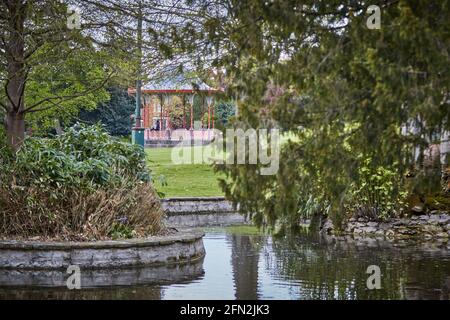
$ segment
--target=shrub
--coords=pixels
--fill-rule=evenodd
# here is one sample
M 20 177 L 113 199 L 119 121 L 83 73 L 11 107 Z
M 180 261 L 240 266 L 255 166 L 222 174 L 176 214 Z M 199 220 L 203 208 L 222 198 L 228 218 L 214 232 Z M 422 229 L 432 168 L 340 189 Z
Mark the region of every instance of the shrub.
M 366 159 L 358 170 L 359 177 L 358 182 L 353 182 L 350 186 L 347 209 L 354 215 L 375 219 L 384 219 L 395 215 L 400 210 L 405 207 L 406 203 L 407 192 L 401 180 L 401 176 L 394 166 L 388 168 L 381 166 L 376 167 L 371 166 L 370 159 Z
M 54 138 L 29 138 L 15 155 L 14 159 L 7 161 L 4 155 L 0 177 L 0 235 L 11 237 L 24 237 L 39 236 L 49 238 L 57 238 L 85 240 L 151 235 L 159 233 L 164 229 L 162 222 L 163 214 L 159 205 L 159 200 L 151 184 L 150 173 L 146 167 L 145 154 L 141 148 L 112 138 L 99 126 L 88 127 L 81 125 L 76 125 L 63 134 Z M 128 234 L 119 230 L 129 230 Z

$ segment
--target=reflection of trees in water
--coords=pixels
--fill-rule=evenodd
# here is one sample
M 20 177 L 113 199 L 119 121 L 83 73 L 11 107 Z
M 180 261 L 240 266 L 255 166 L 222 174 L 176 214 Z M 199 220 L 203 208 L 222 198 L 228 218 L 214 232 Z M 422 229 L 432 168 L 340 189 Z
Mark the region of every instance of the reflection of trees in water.
M 449 256 L 441 253 L 433 257 L 407 248 L 402 249 L 361 246 L 346 243 L 344 248 L 338 244 L 327 244 L 319 241 L 320 239 L 304 235 L 286 237 L 274 240 L 272 246 L 275 258 L 270 260 L 266 259 L 266 263 L 270 264 L 268 269 L 298 283 L 297 294 L 300 299 L 449 299 L 450 275 L 450 269 Z M 382 269 L 381 290 L 368 290 L 366 284 L 367 279 L 370 275 L 366 272 L 368 265 L 377 265 Z
M 190 263 L 138 268 L 114 269 L 83 270 L 81 276 L 82 290 L 68 290 L 65 285 L 67 276 L 65 270 L 28 270 L 24 271 L 4 270 L 0 272 L 0 300 L 7 299 L 33 299 L 104 300 L 134 299 L 141 300 L 159 300 L 164 298 L 162 286 L 177 284 L 188 284 L 204 277 L 203 258 Z
M 235 290 L 235 299 L 244 299 L 253 300 L 258 299 L 258 274 L 259 252 L 262 247 L 265 240 L 263 236 L 254 236 L 233 234 L 228 236 L 228 242 L 231 243 L 231 247 L 232 251 L 231 256 L 233 272 L 233 278 Z
M 441 299 L 450 300 L 450 252 L 445 253 L 439 251 L 433 252 L 420 253 L 416 252 L 408 254 L 404 254 L 403 259 L 406 265 L 405 272 L 400 281 L 400 288 L 402 299 Z
M 147 286 L 137 287 L 131 286 L 129 287 L 103 288 L 80 290 L 70 290 L 62 288 L 30 289 L 24 289 L 18 288 L 12 289 L 0 289 L 0 300 L 161 300 L 161 288 L 158 286 Z

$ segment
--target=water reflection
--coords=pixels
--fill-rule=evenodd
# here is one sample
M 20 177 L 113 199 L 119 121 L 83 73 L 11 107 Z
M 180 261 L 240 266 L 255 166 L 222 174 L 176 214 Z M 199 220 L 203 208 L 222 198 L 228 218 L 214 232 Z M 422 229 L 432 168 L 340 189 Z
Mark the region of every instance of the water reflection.
M 144 287 L 146 286 L 137 288 L 131 286 L 127 287 L 102 288 L 79 290 L 69 290 L 62 288 L 38 288 L 34 289 L 26 288 L 22 288 L 8 289 L 0 288 L 0 300 L 11 300 L 15 299 L 28 300 L 105 300 L 158 300 L 162 299 L 161 292 L 160 286 Z
M 204 275 L 203 258 L 192 263 L 154 267 L 115 269 L 81 270 L 81 286 L 84 290 L 69 290 L 65 287 L 68 276 L 65 270 L 0 270 L 0 299 L 66 299 L 70 300 L 81 299 L 139 299 L 162 299 L 161 284 L 189 283 L 197 279 L 201 279 Z
M 182 273 L 168 270 L 164 271 L 164 281 L 155 278 L 151 281 L 152 273 L 148 273 L 144 283 L 138 281 L 130 282 L 130 286 L 95 288 L 73 292 L 62 289 L 30 289 L 30 284 L 25 287 L 6 288 L 0 284 L 0 298 L 45 298 L 68 299 L 450 299 L 450 249 L 433 246 L 408 246 L 373 240 L 359 241 L 332 241 L 317 236 L 304 234 L 295 236 L 273 237 L 256 232 L 252 227 L 238 228 L 212 229 L 208 230 L 204 242 L 207 253 L 205 260 L 194 268 L 195 277 L 182 277 Z M 382 269 L 381 290 L 368 290 L 366 284 L 368 276 L 366 270 L 369 265 L 377 265 Z M 115 277 L 105 275 L 106 283 Z
M 294 237 L 285 237 L 272 242 L 267 250 L 268 262 L 267 269 L 272 276 L 281 280 L 293 282 L 293 296 L 300 299 L 450 299 L 449 291 L 450 285 L 450 250 L 428 247 L 400 246 L 384 241 L 362 241 L 329 242 L 321 237 L 300 235 Z M 366 283 L 368 276 L 366 272 L 369 265 L 376 265 L 380 267 L 382 273 L 380 290 L 368 290 Z M 269 257 L 273 254 L 274 260 Z
M 450 250 L 426 245 L 420 247 L 382 241 L 370 240 L 355 241 L 351 239 L 344 241 L 333 241 L 314 235 L 303 234 L 274 238 L 270 236 L 256 233 L 254 229 L 245 228 L 241 229 L 229 229 L 209 230 L 204 240 L 207 252 L 204 265 L 205 275 L 202 279 L 188 284 L 167 286 L 162 287 L 163 299 L 182 299 L 188 297 L 192 299 L 450 299 Z M 369 265 L 377 265 L 382 269 L 381 290 L 368 290 L 366 283 L 368 276 L 366 272 Z
M 227 242 L 231 244 L 231 262 L 233 273 L 233 279 L 236 299 L 249 299 L 254 300 L 258 299 L 258 267 L 260 252 L 264 238 L 260 236 L 253 236 L 232 234 L 227 236 Z

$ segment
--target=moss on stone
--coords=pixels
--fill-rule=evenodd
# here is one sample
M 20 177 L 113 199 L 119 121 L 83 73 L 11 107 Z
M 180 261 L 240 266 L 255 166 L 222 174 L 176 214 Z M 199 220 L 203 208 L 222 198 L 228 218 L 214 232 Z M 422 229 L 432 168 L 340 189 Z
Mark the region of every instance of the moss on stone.
M 439 194 L 428 196 L 425 199 L 425 204 L 428 210 L 440 210 L 449 211 L 450 209 L 450 195 L 439 193 Z

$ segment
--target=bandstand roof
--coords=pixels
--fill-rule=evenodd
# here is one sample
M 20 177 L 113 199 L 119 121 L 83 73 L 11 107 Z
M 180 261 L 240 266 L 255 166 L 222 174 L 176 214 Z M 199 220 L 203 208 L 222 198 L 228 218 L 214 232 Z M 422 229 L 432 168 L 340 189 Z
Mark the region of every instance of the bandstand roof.
M 212 88 L 197 78 L 191 77 L 187 77 L 181 74 L 182 75 L 177 75 L 159 79 L 159 80 L 150 81 L 142 86 L 142 93 L 151 94 L 183 94 L 200 93 L 211 94 L 220 93 L 221 90 Z M 133 94 L 137 91 L 135 88 L 131 88 L 128 90 L 129 94 Z

